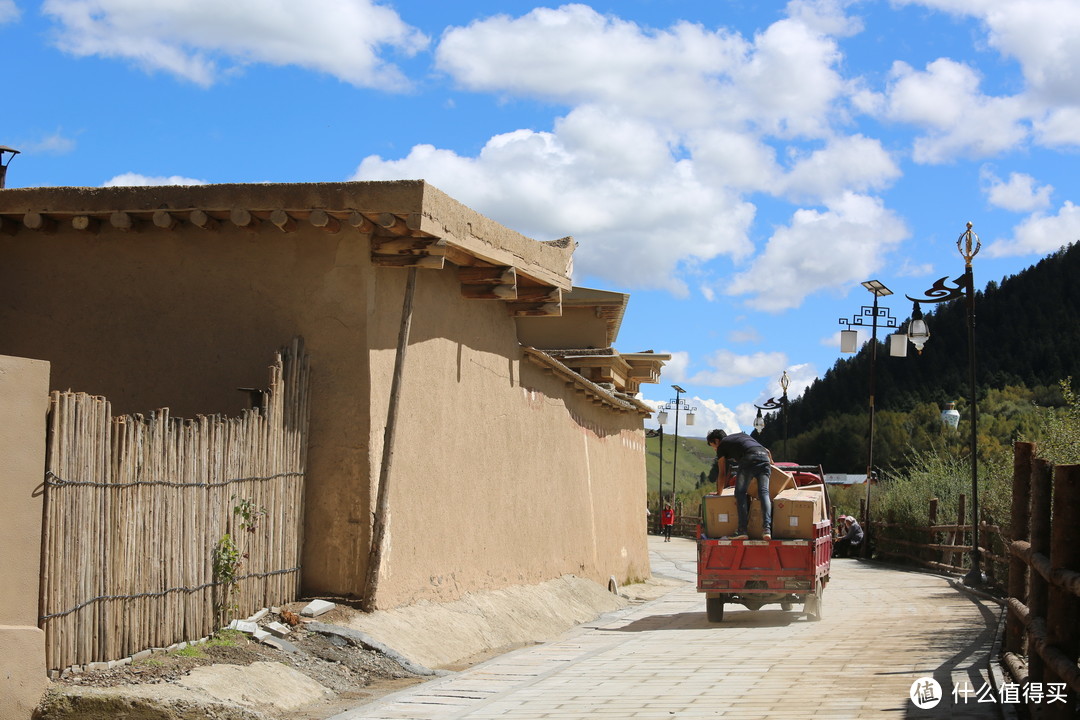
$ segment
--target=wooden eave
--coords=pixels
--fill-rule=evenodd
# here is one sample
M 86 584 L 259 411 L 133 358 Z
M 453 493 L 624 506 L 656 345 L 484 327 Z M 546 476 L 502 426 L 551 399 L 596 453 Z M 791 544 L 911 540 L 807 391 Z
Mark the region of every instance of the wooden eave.
M 96 235 L 110 232 L 145 233 L 182 231 L 207 232 L 235 231 L 292 233 L 306 226 L 327 233 L 356 233 L 368 236 L 374 266 L 444 270 L 448 263 L 456 269 L 464 298 L 502 300 L 511 314 L 519 316 L 561 315 L 563 293 L 572 287 L 569 276 L 575 244 L 570 238 L 538 243 L 467 208 L 424 181 L 346 183 L 75 188 L 28 188 L 0 190 L 0 233 L 11 235 L 51 234 L 63 229 Z
M 616 353 L 608 355 L 564 355 L 556 352 L 548 351 L 562 363 L 585 377 L 595 382 L 613 383 L 616 389 L 620 391 L 626 391 L 630 377 L 631 367 Z
M 662 366 L 671 360 L 671 355 L 655 353 L 651 352 L 631 353 L 620 354 L 630 367 L 630 377 L 638 382 L 655 383 L 659 382 Z
M 527 346 L 522 346 L 523 353 L 529 361 L 562 380 L 569 386 L 593 402 L 610 408 L 618 412 L 633 412 L 643 416 L 649 416 L 654 410 L 639 400 L 612 390 L 606 389 L 587 379 L 546 352 Z
M 617 338 L 629 299 L 629 294 L 580 287 L 574 287 L 564 298 L 564 307 L 576 307 L 593 308 L 597 317 L 604 320 L 606 324 L 606 339 L 609 346 L 614 345 Z

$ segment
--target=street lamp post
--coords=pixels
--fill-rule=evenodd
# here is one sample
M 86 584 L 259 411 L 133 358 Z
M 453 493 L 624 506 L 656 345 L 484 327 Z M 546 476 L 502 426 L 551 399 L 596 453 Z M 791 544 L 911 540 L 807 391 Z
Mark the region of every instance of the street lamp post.
M 681 400 L 681 395 L 688 391 L 677 385 L 671 385 L 676 391 L 676 398 L 663 405 L 661 411 L 658 416 L 662 425 L 667 420 L 667 411 L 671 410 L 675 411 L 675 442 L 673 458 L 672 491 L 672 503 L 675 499 L 675 488 L 677 473 L 678 440 L 679 420 L 679 410 L 687 411 L 687 426 L 694 425 L 694 412 L 698 409 Z
M 658 501 L 655 528 L 657 535 L 662 531 L 661 519 L 661 515 L 663 507 L 662 493 L 663 481 L 662 475 L 663 467 L 663 423 L 666 422 L 667 414 L 665 410 L 659 410 L 658 415 L 659 428 L 655 431 L 648 431 L 647 437 L 659 437 L 658 474 Z
M 974 335 L 974 286 L 972 260 L 982 247 L 977 235 L 972 230 L 973 224 L 968 222 L 964 233 L 959 236 L 956 242 L 958 251 L 965 261 L 965 273 L 952 280 L 953 287 L 946 286 L 947 276 L 936 281 L 923 298 L 907 298 L 917 303 L 938 303 L 962 297 L 966 298 L 966 314 L 968 357 L 969 400 L 971 408 L 970 456 L 971 460 L 971 514 L 972 530 L 971 569 L 963 580 L 966 585 L 976 587 L 984 585 L 986 581 L 981 569 L 981 552 L 979 546 L 979 529 L 977 457 L 977 430 L 978 414 L 976 392 L 976 365 Z
M 871 489 L 873 474 L 873 455 L 875 412 L 875 370 L 877 350 L 877 327 L 897 328 L 897 319 L 891 315 L 888 308 L 879 308 L 878 298 L 894 294 L 878 280 L 869 280 L 861 284 L 874 295 L 873 306 L 862 306 L 860 314 L 850 318 L 840 318 L 839 323 L 845 326 L 849 329 L 841 331 L 841 351 L 854 353 L 857 348 L 857 330 L 851 330 L 852 326 L 870 326 L 872 330 L 870 349 L 869 394 L 869 432 L 866 477 L 867 488 L 866 492 L 865 513 L 863 519 L 866 532 L 870 533 Z M 864 552 L 868 552 L 870 542 L 863 542 Z
M 791 460 L 787 455 L 788 421 L 787 406 L 788 408 L 788 389 L 790 380 L 785 369 L 780 379 L 780 383 L 782 390 L 782 399 L 778 402 L 775 397 L 771 397 L 761 405 L 754 405 L 759 410 L 753 424 L 755 429 L 760 433 L 764 429 L 765 423 L 761 411 L 781 410 L 783 418 L 783 458 L 786 462 Z

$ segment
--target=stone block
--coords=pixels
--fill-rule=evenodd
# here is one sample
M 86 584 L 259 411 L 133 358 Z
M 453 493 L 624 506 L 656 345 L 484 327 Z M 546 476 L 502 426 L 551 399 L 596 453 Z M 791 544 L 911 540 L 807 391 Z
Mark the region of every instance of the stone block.
M 335 608 L 335 604 L 327 601 L 317 599 L 312 601 L 302 609 L 300 615 L 308 617 L 317 617 Z

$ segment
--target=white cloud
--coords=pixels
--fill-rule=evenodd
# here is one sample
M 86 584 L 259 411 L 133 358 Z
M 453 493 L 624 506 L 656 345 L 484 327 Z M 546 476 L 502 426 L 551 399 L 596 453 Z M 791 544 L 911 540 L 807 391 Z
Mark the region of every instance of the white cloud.
M 787 5 L 785 11 L 788 16 L 815 30 L 821 34 L 842 37 L 854 35 L 862 31 L 863 25 L 860 19 L 847 16 L 844 11 L 850 6 L 855 4 L 855 0 L 790 0 Z
M 987 41 L 990 46 L 1019 61 L 1025 78 L 1033 95 L 1054 103 L 1080 103 L 1080 49 L 1075 40 L 1080 33 L 1080 6 L 1073 0 L 959 0 L 898 0 L 903 3 L 916 4 L 979 19 L 988 29 Z
M 846 191 L 863 192 L 884 189 L 901 175 L 901 171 L 887 151 L 881 145 L 880 141 L 859 135 L 833 139 L 826 147 L 797 160 L 791 170 L 780 183 L 780 188 L 788 194 L 797 198 L 828 199 Z
M 753 328 L 741 329 L 732 330 L 728 335 L 729 341 L 735 343 L 751 343 L 760 342 L 762 338 L 759 332 Z
M 677 383 L 685 380 L 687 376 L 686 372 L 690 361 L 688 352 L 684 351 L 662 351 L 662 354 L 671 354 L 671 360 L 665 363 L 662 369 L 662 375 L 663 381 L 669 383 L 673 382 Z
M 1066 107 L 1051 111 L 1043 116 L 1036 119 L 1033 125 L 1037 142 L 1042 145 L 1050 147 L 1067 146 L 1080 146 L 1080 107 Z
M 73 151 L 76 146 L 75 140 L 65 135 L 59 127 L 55 132 L 21 145 L 18 149 L 27 153 L 36 153 L 54 155 L 64 155 Z
M 0 0 L 0 24 L 17 21 L 20 17 L 21 13 L 18 7 L 13 0 Z
M 1012 239 L 995 241 L 986 247 L 987 254 L 993 257 L 1013 256 L 1030 254 L 1041 255 L 1056 251 L 1061 247 L 1080 240 L 1080 207 L 1067 200 L 1057 214 L 1048 216 L 1040 213 L 1036 213 L 1015 227 Z
M 405 158 L 389 161 L 373 155 L 364 159 L 352 179 L 377 180 L 421 177 L 494 219 L 540 240 L 572 235 L 580 242 L 574 258 L 576 270 L 638 288 L 663 288 L 684 296 L 688 293 L 685 283 L 675 275 L 680 263 L 706 261 L 721 255 L 745 256 L 753 249 L 745 234 L 754 216 L 754 207 L 726 188 L 705 184 L 696 175 L 694 162 L 673 157 L 666 137 L 652 125 L 596 106 L 581 106 L 557 122 L 554 133 L 520 130 L 493 137 L 474 159 L 427 145 L 415 146 Z
M 789 226 L 778 229 L 769 240 L 763 253 L 758 256 L 747 270 L 736 275 L 725 288 L 728 295 L 751 295 L 747 304 L 759 310 L 777 312 L 799 306 L 807 295 L 824 288 L 844 289 L 869 277 L 882 266 L 884 257 L 909 235 L 903 221 L 884 205 L 880 199 L 846 192 L 823 211 L 804 209 L 796 211 Z
M 436 51 L 437 65 L 466 89 L 531 96 L 570 104 L 601 103 L 642 118 L 660 119 L 676 128 L 715 128 L 739 130 L 752 126 L 773 134 L 821 136 L 826 133 L 831 109 L 845 87 L 834 67 L 841 57 L 834 41 L 808 25 L 810 19 L 820 27 L 828 17 L 833 26 L 839 24 L 838 4 L 796 2 L 791 9 L 836 5 L 833 11 L 806 12 L 802 20 L 782 19 L 749 40 L 726 29 L 712 31 L 684 21 L 659 31 L 611 16 L 602 15 L 586 5 L 570 4 L 554 9 L 540 7 L 518 18 L 500 15 L 446 30 Z
M 206 181 L 179 176 L 146 176 L 135 173 L 125 173 L 114 177 L 104 183 L 101 187 L 130 186 L 161 186 L 174 185 L 178 186 L 201 185 L 206 184 Z
M 912 156 L 917 163 L 938 164 L 950 161 L 957 157 L 979 157 L 992 155 L 1021 145 L 1030 133 L 1023 122 L 1028 109 L 1021 97 L 992 97 L 980 93 L 981 78 L 969 65 L 942 58 L 928 64 L 924 72 L 916 71 L 906 63 L 897 60 L 892 67 L 890 81 L 881 110 L 887 119 L 923 126 L 929 133 L 916 139 Z
M 372 0 L 311 0 L 303 4 L 281 0 L 147 0 L 138 3 L 127 0 L 45 0 L 42 11 L 57 20 L 56 43 L 62 50 L 77 55 L 128 58 L 148 71 L 163 70 L 205 87 L 215 83 L 221 75 L 246 64 L 296 65 L 328 74 L 356 86 L 398 90 L 408 84 L 397 66 L 383 61 L 378 52 L 387 47 L 411 55 L 426 46 L 428 38 L 402 21 L 395 11 Z
M 1054 188 L 1049 185 L 1043 185 L 1036 188 L 1036 181 L 1032 176 L 1023 173 L 1011 172 L 1007 181 L 1002 181 L 989 167 L 984 167 L 979 170 L 984 192 L 985 192 L 991 205 L 1015 212 L 1028 212 L 1049 207 L 1051 201 L 1050 196 Z
M 748 355 L 738 355 L 722 348 L 705 359 L 711 369 L 695 373 L 685 381 L 690 384 L 729 387 L 740 385 L 753 379 L 779 375 L 786 368 L 787 358 L 785 354 L 780 352 L 759 352 Z
M 1005 108 L 1011 113 L 1021 112 L 1034 122 L 1036 142 L 1049 146 L 1080 144 L 1080 132 L 1077 119 L 1080 114 L 1080 45 L 1074 40 L 1080 33 L 1080 5 L 1073 0 L 1026 0 L 1020 3 L 1013 0 L 895 0 L 903 4 L 915 4 L 977 19 L 987 30 L 986 43 L 1006 56 L 1018 60 L 1025 83 L 1023 93 L 1015 99 L 1026 107 L 1021 110 L 1011 103 Z M 978 113 L 981 120 L 988 117 L 981 107 L 968 108 Z
M 711 399 L 685 395 L 681 397 L 689 407 L 694 408 L 694 425 L 686 425 L 686 411 L 679 413 L 679 435 L 683 437 L 704 437 L 711 429 L 720 428 L 730 433 L 740 431 L 736 413 L 720 402 Z M 662 424 L 666 435 L 673 435 L 675 431 L 675 412 L 669 409 L 666 423 Z M 644 403 L 656 410 L 666 402 L 641 398 Z M 650 429 L 659 426 L 659 417 L 654 414 L 652 419 L 647 422 Z

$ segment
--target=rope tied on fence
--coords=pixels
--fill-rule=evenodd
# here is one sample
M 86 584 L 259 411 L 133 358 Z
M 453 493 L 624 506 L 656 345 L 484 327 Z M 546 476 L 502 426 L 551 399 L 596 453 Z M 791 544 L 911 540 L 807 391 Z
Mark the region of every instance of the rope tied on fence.
M 292 471 L 263 476 L 254 476 L 233 478 L 215 482 L 179 482 L 152 480 L 144 480 L 122 483 L 108 483 L 89 481 L 72 481 L 61 478 L 51 471 L 46 471 L 44 484 L 48 487 L 81 486 L 109 488 L 156 486 L 175 487 L 195 487 L 208 488 L 221 487 L 241 482 L 266 481 L 282 478 L 303 478 L 305 473 L 301 471 Z
M 160 591 L 125 595 L 103 595 L 89 599 L 69 609 L 53 613 L 39 617 L 39 623 L 55 618 L 65 616 L 99 601 L 118 600 L 132 600 L 142 598 L 152 598 L 163 597 L 171 593 L 180 592 L 193 593 L 209 588 L 225 584 L 225 580 L 205 583 L 194 587 L 175 587 Z M 253 578 L 261 578 L 297 572 L 301 570 L 301 566 L 291 568 L 257 573 L 251 573 L 236 577 L 237 581 Z

